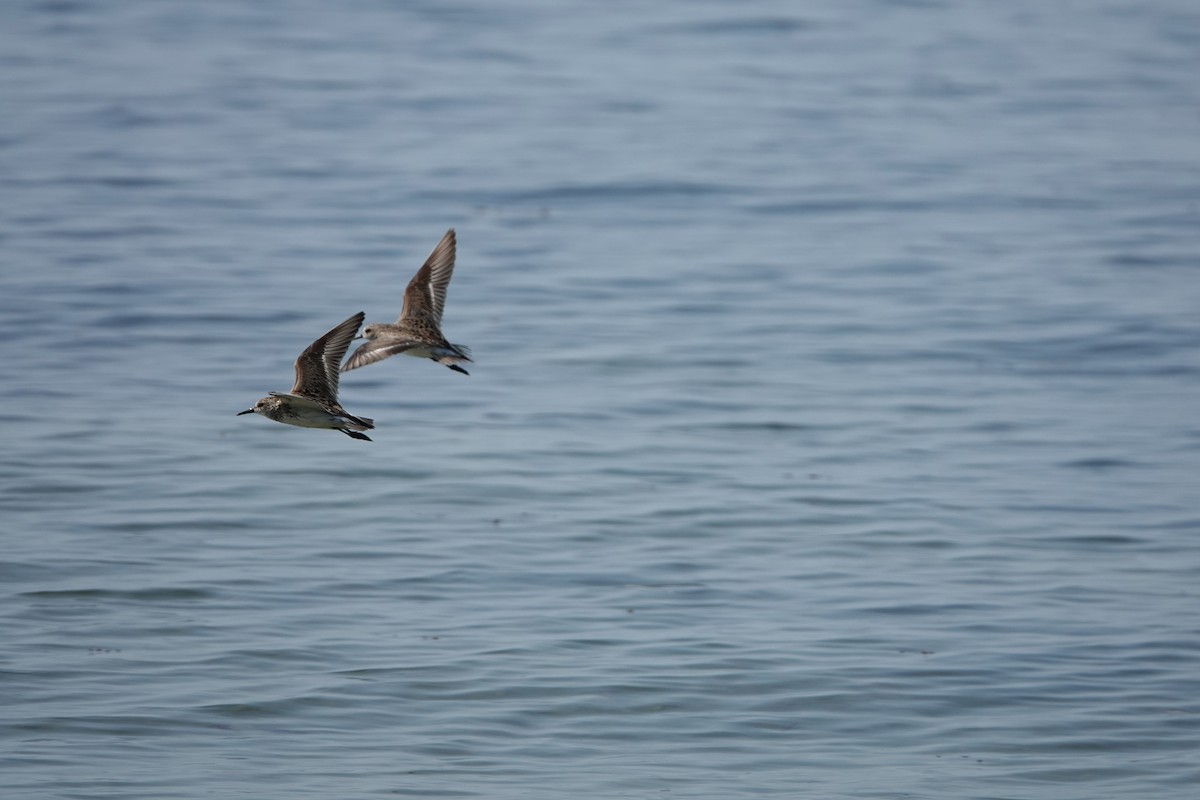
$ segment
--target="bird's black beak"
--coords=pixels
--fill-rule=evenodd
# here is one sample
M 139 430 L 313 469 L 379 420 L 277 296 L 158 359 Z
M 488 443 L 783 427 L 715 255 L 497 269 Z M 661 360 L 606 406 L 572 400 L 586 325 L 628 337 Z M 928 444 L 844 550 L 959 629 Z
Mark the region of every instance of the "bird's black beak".
M 247 414 L 254 413 L 254 409 L 252 408 L 244 411 L 240 412 L 237 413 L 238 416 Z

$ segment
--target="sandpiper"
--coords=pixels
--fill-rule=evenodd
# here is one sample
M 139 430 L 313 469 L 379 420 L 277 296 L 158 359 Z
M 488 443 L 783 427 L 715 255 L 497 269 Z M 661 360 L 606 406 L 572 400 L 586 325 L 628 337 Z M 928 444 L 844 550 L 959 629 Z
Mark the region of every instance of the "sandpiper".
M 338 430 L 353 438 L 371 441 L 369 437 L 359 431 L 373 429 L 373 419 L 349 415 L 338 402 L 339 364 L 365 317 L 364 312 L 359 312 L 330 330 L 307 347 L 295 362 L 295 381 L 290 393 L 270 392 L 268 396 L 258 400 L 254 406 L 237 415 L 256 413 L 280 422 L 301 427 L 333 429 Z
M 447 289 L 455 266 L 456 246 L 455 230 L 450 228 L 406 287 L 401 314 L 395 323 L 370 323 L 362 329 L 362 338 L 369 340 L 356 350 L 341 368 L 344 372 L 376 362 L 397 354 L 433 360 L 463 374 L 470 374 L 456 362 L 471 361 L 468 347 L 449 343 L 442 334 L 440 326 Z

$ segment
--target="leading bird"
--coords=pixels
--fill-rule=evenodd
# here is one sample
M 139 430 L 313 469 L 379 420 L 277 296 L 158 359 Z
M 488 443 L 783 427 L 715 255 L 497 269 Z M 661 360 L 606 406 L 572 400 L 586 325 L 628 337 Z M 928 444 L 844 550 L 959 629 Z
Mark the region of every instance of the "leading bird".
M 365 317 L 362 311 L 336 326 L 308 346 L 295 362 L 295 381 L 290 393 L 271 392 L 239 415 L 256 413 L 276 421 L 301 427 L 339 430 L 352 438 L 371 441 L 369 437 L 360 432 L 374 428 L 373 419 L 349 415 L 338 402 L 339 364 Z

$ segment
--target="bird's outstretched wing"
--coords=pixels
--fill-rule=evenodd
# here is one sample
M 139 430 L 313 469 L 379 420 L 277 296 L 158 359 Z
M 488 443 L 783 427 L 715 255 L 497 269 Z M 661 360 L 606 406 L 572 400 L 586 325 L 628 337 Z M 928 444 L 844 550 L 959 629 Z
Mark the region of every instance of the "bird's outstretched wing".
M 363 344 L 353 353 L 342 368 L 342 372 L 347 371 L 380 361 L 418 346 L 423 343 L 410 340 L 386 339 L 376 339 Z
M 341 361 L 365 317 L 364 312 L 358 312 L 332 329 L 316 340 L 298 357 L 295 363 L 296 378 L 290 393 L 322 402 L 336 404 Z
M 434 327 L 440 327 L 448 285 L 452 277 L 456 255 L 456 232 L 452 227 L 445 234 L 407 286 L 401 313 L 397 321 L 399 323 L 411 320 L 420 320 L 432 323 Z

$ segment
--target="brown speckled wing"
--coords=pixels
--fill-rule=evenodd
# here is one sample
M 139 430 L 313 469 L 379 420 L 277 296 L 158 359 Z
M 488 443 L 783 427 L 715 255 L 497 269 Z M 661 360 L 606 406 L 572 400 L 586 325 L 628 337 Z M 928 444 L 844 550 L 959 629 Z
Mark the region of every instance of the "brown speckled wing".
M 431 323 L 436 327 L 440 326 L 448 285 L 452 277 L 456 255 L 456 232 L 452 227 L 445 234 L 406 288 L 402 310 L 397 322 L 420 319 Z
M 358 348 L 341 368 L 343 372 L 351 370 L 371 364 L 412 348 L 421 343 L 409 340 L 383 339 L 378 339 L 364 343 Z
M 338 325 L 313 342 L 295 361 L 296 378 L 291 393 L 326 403 L 336 404 L 341 361 L 365 317 L 364 312 L 359 312 Z

